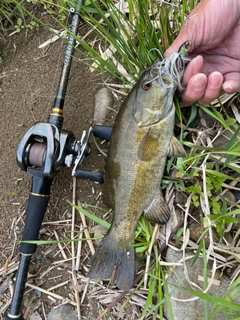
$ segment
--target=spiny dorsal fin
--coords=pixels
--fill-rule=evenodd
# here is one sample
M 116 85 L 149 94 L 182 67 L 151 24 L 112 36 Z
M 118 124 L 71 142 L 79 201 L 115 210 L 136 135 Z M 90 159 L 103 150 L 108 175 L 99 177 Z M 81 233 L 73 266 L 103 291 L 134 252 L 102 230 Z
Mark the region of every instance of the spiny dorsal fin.
M 186 153 L 183 147 L 180 142 L 179 142 L 175 136 L 172 136 L 170 143 L 168 155 L 170 157 L 186 157 Z

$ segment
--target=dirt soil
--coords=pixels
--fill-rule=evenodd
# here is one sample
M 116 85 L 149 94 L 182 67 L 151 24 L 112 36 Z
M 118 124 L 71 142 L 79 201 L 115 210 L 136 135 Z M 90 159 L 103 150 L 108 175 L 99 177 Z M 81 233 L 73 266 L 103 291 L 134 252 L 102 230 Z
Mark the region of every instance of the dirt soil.
M 42 28 L 35 30 L 24 30 L 10 37 L 6 35 L 1 37 L 0 50 L 3 61 L 0 72 L 0 99 L 1 111 L 0 124 L 1 130 L 0 203 L 0 267 L 2 271 L 0 275 L 0 285 L 7 278 L 2 269 L 12 260 L 17 270 L 18 253 L 18 244 L 15 240 L 20 240 L 24 225 L 24 215 L 31 183 L 31 176 L 19 169 L 16 162 L 16 153 L 19 142 L 30 127 L 37 121 L 46 121 L 53 104 L 59 79 L 65 49 L 65 45 L 60 39 L 44 49 L 39 49 L 39 45 L 48 40 L 51 36 L 50 32 Z M 64 108 L 64 129 L 73 131 L 75 137 L 80 138 L 83 130 L 87 130 L 93 118 L 95 93 L 103 86 L 103 75 L 90 72 L 88 67 L 80 61 L 77 52 L 72 64 Z M 66 283 L 58 288 L 51 291 L 75 302 L 71 271 L 71 259 L 57 265 L 53 262 L 65 260 L 58 246 L 42 245 L 38 249 L 32 260 L 28 282 L 47 290 L 56 285 Z M 69 203 L 72 199 L 72 184 L 71 169 L 65 167 L 56 177 L 52 186 L 50 200 L 42 229 L 40 238 L 56 240 L 57 235 L 62 239 L 70 239 L 72 208 Z M 35 309 L 43 319 L 44 309 L 46 313 L 63 301 L 50 298 L 45 294 L 27 287 L 23 305 L 24 319 L 29 319 Z M 86 203 L 103 207 L 100 195 L 101 187 L 88 181 L 78 181 L 76 198 L 80 200 L 82 204 Z M 82 247 L 79 275 L 84 278 L 77 281 L 81 298 L 86 284 L 84 279 L 91 254 L 85 241 Z M 104 169 L 104 159 L 98 154 L 96 147 L 92 144 L 92 153 L 83 161 L 82 168 L 94 170 Z M 93 319 L 98 316 L 100 312 L 98 304 L 89 298 L 88 293 L 81 305 L 81 311 L 83 316 L 87 314 L 87 319 Z M 7 288 L 0 296 L 1 303 L 4 307 L 10 300 L 10 293 Z M 71 258 L 71 244 L 63 245 L 67 258 Z M 75 229 L 79 235 L 81 220 L 77 214 Z M 85 33 L 84 26 L 80 25 L 80 32 Z M 94 224 L 87 220 L 90 229 Z M 98 210 L 92 209 L 92 212 L 98 214 Z M 11 272 L 11 277 L 15 274 Z M 118 319 L 119 315 L 113 319 Z
M 18 249 L 24 227 L 25 214 L 31 183 L 31 176 L 19 169 L 16 162 L 16 154 L 19 143 L 29 128 L 38 121 L 46 121 L 54 103 L 66 47 L 65 43 L 59 40 L 40 50 L 39 45 L 50 39 L 52 35 L 48 30 L 40 27 L 33 30 L 22 30 L 19 34 L 15 34 L 10 37 L 6 34 L 0 36 L 0 55 L 3 59 L 3 63 L 0 67 L 0 125 L 1 129 L 0 204 L 0 320 L 4 319 L 3 314 L 9 307 L 11 299 L 9 280 L 14 278 L 18 268 L 19 256 Z M 87 278 L 92 252 L 87 240 L 75 242 L 75 254 L 80 258 L 78 272 L 72 272 L 72 244 L 68 241 L 71 237 L 72 219 L 73 180 L 71 174 L 73 168 L 63 168 L 55 178 L 51 190 L 51 196 L 48 207 L 40 233 L 40 240 L 68 240 L 62 244 L 39 245 L 36 252 L 32 258 L 23 301 L 23 316 L 25 320 L 33 320 L 46 319 L 50 311 L 65 303 L 69 303 L 77 319 L 77 297 L 79 297 L 81 320 L 107 319 L 112 320 L 136 320 L 140 318 L 141 310 L 145 303 L 144 292 L 140 288 L 138 297 L 131 293 L 132 303 L 115 288 L 109 287 L 108 283 L 100 282 L 96 284 Z M 77 139 L 81 137 L 83 130 L 88 130 L 93 120 L 95 96 L 108 75 L 91 72 L 89 67 L 85 65 L 86 59 L 75 52 L 65 99 L 64 114 L 64 129 L 72 131 Z M 101 186 L 85 180 L 78 180 L 76 190 L 76 202 L 80 201 L 82 207 L 96 215 L 105 218 L 107 209 L 102 200 L 101 193 Z M 91 154 L 83 160 L 81 168 L 88 170 L 104 170 L 105 160 L 91 140 Z M 83 222 L 77 210 L 74 228 L 75 234 L 77 238 L 87 237 L 83 231 Z M 115 306 L 107 316 L 100 316 L 113 301 L 116 301 Z M 92 237 L 94 228 L 94 222 L 86 218 L 87 227 Z M 113 111 L 108 117 L 106 124 L 111 125 L 114 121 L 115 114 Z M 48 25 L 59 29 L 48 16 L 43 19 Z M 88 30 L 82 22 L 79 28 L 80 35 L 84 35 Z M 195 221 L 202 213 L 196 210 L 196 214 L 192 212 Z M 202 233 L 202 228 L 193 241 L 197 241 Z M 115 101 L 115 108 L 119 107 L 119 101 Z M 34 312 L 38 314 L 38 318 L 32 318 Z M 215 124 L 210 124 L 205 127 L 213 128 Z M 145 320 L 153 319 L 150 314 Z M 61 319 L 55 316 L 54 320 Z M 103 148 L 108 148 L 106 143 Z M 231 203 L 237 202 L 231 199 Z

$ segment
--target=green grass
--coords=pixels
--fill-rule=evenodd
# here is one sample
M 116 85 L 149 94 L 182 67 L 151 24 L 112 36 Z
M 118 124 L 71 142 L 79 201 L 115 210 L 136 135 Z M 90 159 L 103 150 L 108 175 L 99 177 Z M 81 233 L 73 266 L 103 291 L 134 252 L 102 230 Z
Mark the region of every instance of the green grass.
M 3 31 L 4 33 L 5 29 L 5 25 L 12 24 L 14 23 L 14 18 L 19 17 L 25 18 L 24 17 L 24 12 L 21 5 L 22 5 L 24 1 L 22 0 L 14 1 L 16 0 L 1 0 L 0 5 L 0 27 Z

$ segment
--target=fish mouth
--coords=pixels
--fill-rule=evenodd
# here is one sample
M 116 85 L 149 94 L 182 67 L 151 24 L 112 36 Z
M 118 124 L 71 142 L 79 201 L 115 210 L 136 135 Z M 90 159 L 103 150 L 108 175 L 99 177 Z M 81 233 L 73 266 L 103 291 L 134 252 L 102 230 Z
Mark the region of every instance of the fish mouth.
M 176 88 L 174 89 L 179 88 L 181 92 L 183 89 L 181 82 L 184 71 L 187 63 L 192 59 L 188 58 L 190 57 L 180 56 L 178 52 L 174 52 L 168 57 L 162 60 L 158 60 L 154 63 L 150 72 L 151 75 L 154 80 L 158 81 L 161 86 L 165 89 Z

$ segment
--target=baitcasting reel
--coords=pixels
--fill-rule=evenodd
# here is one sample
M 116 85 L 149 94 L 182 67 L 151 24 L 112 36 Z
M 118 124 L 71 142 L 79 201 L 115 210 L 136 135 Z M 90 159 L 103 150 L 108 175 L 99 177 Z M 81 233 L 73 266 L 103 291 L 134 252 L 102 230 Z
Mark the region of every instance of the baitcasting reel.
M 18 147 L 17 154 L 17 163 L 20 168 L 33 176 L 40 178 L 49 177 L 47 178 L 52 178 L 65 166 L 70 167 L 73 161 L 73 158 L 76 157 L 72 174 L 75 177 L 79 179 L 86 179 L 98 183 L 103 183 L 104 177 L 103 171 L 94 172 L 77 169 L 83 160 L 91 152 L 89 140 L 92 132 L 95 132 L 95 135 L 101 137 L 105 135 L 109 140 L 110 136 L 106 136 L 104 126 L 101 134 L 100 126 L 95 126 L 98 128 L 93 130 L 91 126 L 88 132 L 83 131 L 81 139 L 77 141 L 72 132 L 60 129 L 55 125 L 49 123 L 37 122 L 28 130 L 22 139 Z

